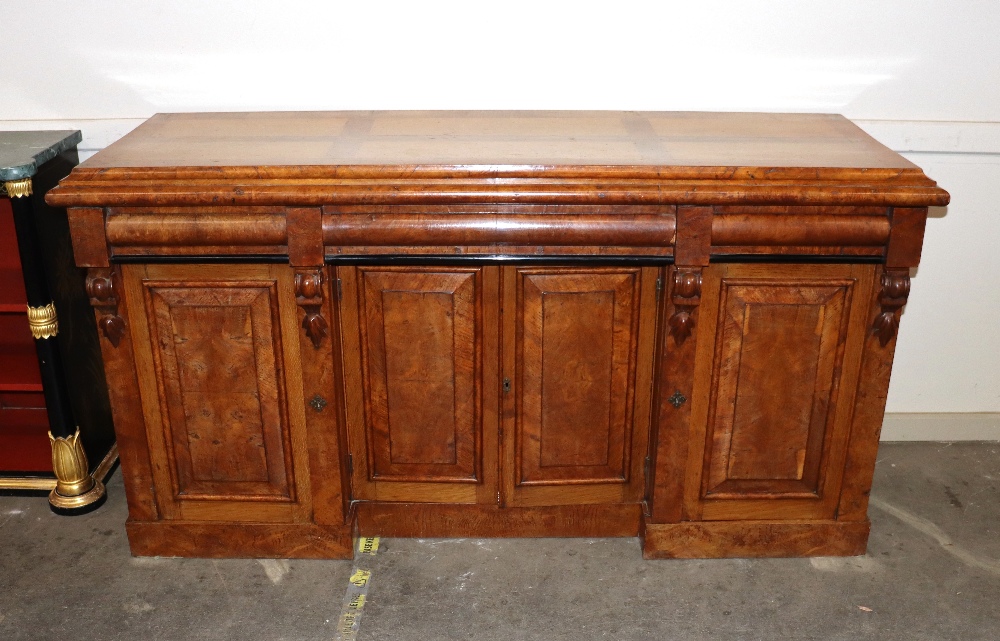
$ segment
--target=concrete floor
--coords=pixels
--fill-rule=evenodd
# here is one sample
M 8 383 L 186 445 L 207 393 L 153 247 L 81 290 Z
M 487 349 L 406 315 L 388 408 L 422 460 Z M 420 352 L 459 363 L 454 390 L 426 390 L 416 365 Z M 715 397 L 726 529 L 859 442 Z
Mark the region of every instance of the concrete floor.
M 51 514 L 43 497 L 0 497 L 0 631 L 1 640 L 184 640 L 333 640 L 352 565 L 362 562 L 373 574 L 358 640 L 524 639 L 585 641 L 590 639 L 821 640 L 993 640 L 1000 636 L 1000 443 L 885 444 L 881 451 L 870 517 L 874 525 L 866 557 L 762 560 L 643 561 L 636 539 L 436 540 L 383 539 L 377 555 L 356 561 L 210 560 L 130 557 L 124 532 L 126 509 L 119 475 L 111 479 L 109 503 L 95 513 L 70 519 Z

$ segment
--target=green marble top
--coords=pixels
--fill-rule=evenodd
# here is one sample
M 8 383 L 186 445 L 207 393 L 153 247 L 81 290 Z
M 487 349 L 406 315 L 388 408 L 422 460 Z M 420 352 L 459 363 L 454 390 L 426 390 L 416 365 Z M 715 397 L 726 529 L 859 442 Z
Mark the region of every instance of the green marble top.
M 75 146 L 82 141 L 81 131 L 12 131 L 0 132 L 0 182 L 18 180 L 34 176 L 38 167 L 62 152 Z

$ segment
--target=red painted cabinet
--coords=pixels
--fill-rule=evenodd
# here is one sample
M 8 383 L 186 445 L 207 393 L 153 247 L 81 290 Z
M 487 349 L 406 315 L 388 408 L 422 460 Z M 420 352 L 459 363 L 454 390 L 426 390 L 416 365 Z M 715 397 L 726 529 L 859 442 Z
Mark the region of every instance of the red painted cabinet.
M 27 303 L 10 202 L 7 198 L 0 198 L 0 474 L 52 472 L 50 447 L 47 435 L 48 422 L 38 362 L 27 316 Z

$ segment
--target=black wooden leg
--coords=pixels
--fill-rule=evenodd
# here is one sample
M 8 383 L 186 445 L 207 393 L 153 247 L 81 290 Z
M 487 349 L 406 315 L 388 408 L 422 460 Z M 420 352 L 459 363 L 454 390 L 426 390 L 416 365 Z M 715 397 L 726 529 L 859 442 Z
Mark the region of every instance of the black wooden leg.
M 31 178 L 5 183 L 5 189 L 10 196 L 27 297 L 29 324 L 35 341 L 49 421 L 53 468 L 58 483 L 48 498 L 52 509 L 58 513 L 75 514 L 87 512 L 99 506 L 105 498 L 105 488 L 99 479 L 95 479 L 90 475 L 88 462 L 74 417 L 64 373 L 59 345 L 55 338 L 58 333 L 57 313 L 46 280 L 46 268 L 40 249 L 31 197 Z

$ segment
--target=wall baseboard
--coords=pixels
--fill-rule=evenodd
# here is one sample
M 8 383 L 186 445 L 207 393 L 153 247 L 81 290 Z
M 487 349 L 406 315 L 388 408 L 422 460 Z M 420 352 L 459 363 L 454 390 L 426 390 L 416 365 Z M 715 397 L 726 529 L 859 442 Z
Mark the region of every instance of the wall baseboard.
M 1000 441 L 1000 413 L 887 413 L 884 418 L 881 441 Z

